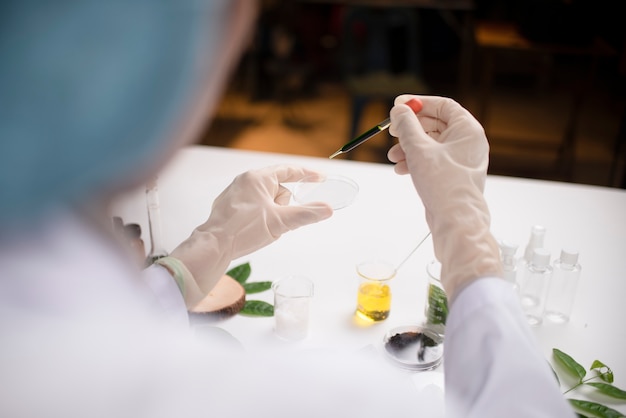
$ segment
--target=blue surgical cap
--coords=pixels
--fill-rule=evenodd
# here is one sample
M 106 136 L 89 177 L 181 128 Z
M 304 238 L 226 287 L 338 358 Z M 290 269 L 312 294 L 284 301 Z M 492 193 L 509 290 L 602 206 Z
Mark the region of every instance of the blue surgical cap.
M 139 165 L 146 165 L 167 148 L 171 139 L 166 136 L 180 120 L 200 77 L 198 59 L 219 48 L 220 32 L 227 23 L 221 15 L 229 0 L 0 0 L 0 224 L 31 217 L 52 206 L 84 199 L 131 178 Z

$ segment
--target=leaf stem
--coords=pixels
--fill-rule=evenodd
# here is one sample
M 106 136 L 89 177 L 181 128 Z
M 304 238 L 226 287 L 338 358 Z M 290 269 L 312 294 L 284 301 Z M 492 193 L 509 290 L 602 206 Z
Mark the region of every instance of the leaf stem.
M 568 393 L 582 385 L 594 379 L 601 378 L 601 376 L 605 375 L 607 373 L 601 373 L 603 374 L 598 374 L 589 378 L 583 380 L 582 378 L 576 385 L 575 385 L 563 393 L 563 395 L 567 394 Z

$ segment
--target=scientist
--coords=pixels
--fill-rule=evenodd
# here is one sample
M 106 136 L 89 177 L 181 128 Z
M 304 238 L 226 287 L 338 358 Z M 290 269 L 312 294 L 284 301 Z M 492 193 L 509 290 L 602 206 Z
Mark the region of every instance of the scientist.
M 432 416 L 417 395 L 386 369 L 360 367 L 358 355 L 351 358 L 309 355 L 306 362 L 292 354 L 243 353 L 215 342 L 198 344 L 186 322 L 186 310 L 210 291 L 232 260 L 270 244 L 284 233 L 329 218 L 333 210 L 324 204 L 288 207 L 289 194 L 279 183 L 299 179 L 315 172 L 297 166 L 278 166 L 240 174 L 215 201 L 207 220 L 165 258 L 141 273 L 111 230 L 108 201 L 154 177 L 178 148 L 194 141 L 214 110 L 229 73 L 252 28 L 256 4 L 251 0 L 17 0 L 0 2 L 0 352 L 0 417 L 98 417 L 303 416 Z M 400 96 L 391 112 L 392 132 L 400 141 L 388 153 L 399 174 L 410 174 L 425 207 L 438 259 L 443 263 L 442 282 L 452 301 L 446 337 L 445 368 L 447 415 L 455 417 L 573 417 L 526 325 L 513 290 L 501 279 L 498 247 L 489 230 L 489 211 L 482 195 L 488 162 L 488 144 L 481 126 L 466 110 L 448 98 L 420 97 L 425 107 L 417 116 L 404 104 L 411 96 Z M 389 387 L 385 399 L 369 395 L 369 378 Z

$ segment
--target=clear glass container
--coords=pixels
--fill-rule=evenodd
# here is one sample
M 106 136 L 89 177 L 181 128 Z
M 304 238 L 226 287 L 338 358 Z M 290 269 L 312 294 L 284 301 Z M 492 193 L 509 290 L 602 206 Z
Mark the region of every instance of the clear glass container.
M 328 204 L 335 210 L 344 208 L 352 204 L 358 194 L 359 188 L 356 182 L 349 178 L 338 175 L 328 175 L 324 177 L 306 177 L 295 184 L 293 195 L 294 201 L 301 205 L 305 205 L 315 202 L 324 202 Z
M 518 290 L 517 263 L 515 256 L 518 246 L 514 244 L 507 241 L 502 241 L 499 243 L 503 272 L 503 278 L 508 282 L 512 284 L 516 290 Z
M 443 336 L 445 333 L 445 329 L 448 313 L 448 302 L 446 293 L 440 281 L 441 265 L 439 261 L 433 260 L 428 264 L 426 268 L 428 280 L 428 285 L 424 313 L 426 319 L 425 324 L 438 333 Z
M 381 321 L 387 319 L 390 313 L 392 294 L 390 286 L 390 281 L 395 277 L 396 271 L 395 266 L 385 261 L 376 260 L 374 261 L 368 261 L 358 264 L 356 268 L 358 277 L 357 307 L 356 312 L 357 316 L 368 321 Z
M 313 296 L 313 292 L 314 286 L 312 281 L 306 277 L 302 276 L 288 276 L 273 283 L 272 288 L 274 295 L 274 306 L 275 332 L 280 338 L 293 341 L 297 340 L 301 340 L 307 337 L 309 332 L 310 302 Z
M 552 269 L 550 265 L 550 253 L 547 249 L 539 248 L 534 250 L 533 256 L 530 263 L 527 265 L 523 275 L 522 283 L 520 283 L 520 291 L 521 305 L 530 325 L 539 325 L 542 323 L 546 297 L 547 292 L 552 273 Z
M 394 328 L 387 332 L 383 339 L 384 352 L 393 363 L 401 368 L 418 371 L 430 370 L 435 368 L 440 365 L 443 355 L 443 336 L 426 325 L 407 325 Z
M 575 298 L 577 288 L 581 272 L 581 267 L 578 263 L 578 251 L 567 249 L 563 249 L 559 258 L 554 262 L 552 276 L 549 287 L 545 310 L 544 317 L 555 323 L 564 323 L 569 321 Z
M 538 248 L 544 248 L 544 243 L 546 232 L 546 227 L 539 225 L 534 225 L 531 230 L 531 234 L 527 245 L 524 252 L 524 261 L 528 264 L 532 261 L 534 250 Z

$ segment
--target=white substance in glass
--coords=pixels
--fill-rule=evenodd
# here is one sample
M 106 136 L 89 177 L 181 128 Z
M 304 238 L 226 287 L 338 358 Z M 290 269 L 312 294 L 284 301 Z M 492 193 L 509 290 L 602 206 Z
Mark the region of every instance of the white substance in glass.
M 309 315 L 309 297 L 297 297 L 293 298 L 277 296 L 275 309 L 274 313 L 275 317 L 275 330 L 278 336 L 291 340 L 305 339 L 308 333 Z
M 309 306 L 311 298 L 313 295 L 313 284 L 308 278 L 300 276 L 290 276 L 273 283 L 272 288 L 274 292 L 274 306 L 275 332 L 279 337 L 289 340 L 300 340 L 306 338 L 308 334 L 309 322 Z

